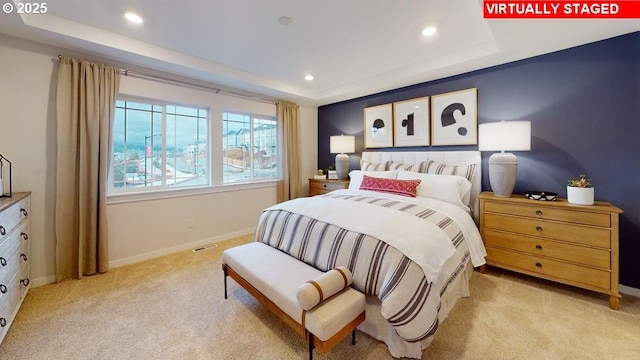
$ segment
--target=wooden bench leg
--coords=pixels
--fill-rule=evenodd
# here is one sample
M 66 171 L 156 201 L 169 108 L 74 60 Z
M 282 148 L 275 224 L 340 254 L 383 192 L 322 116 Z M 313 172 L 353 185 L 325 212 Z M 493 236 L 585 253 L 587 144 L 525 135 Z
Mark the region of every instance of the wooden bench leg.
M 313 334 L 309 333 L 309 360 L 312 360 L 313 358 L 313 351 L 314 347 L 313 340 Z
M 356 330 L 354 329 L 352 333 L 352 345 L 355 345 L 356 341 L 355 342 L 356 336 Z
M 223 265 L 224 287 L 224 299 L 227 299 L 227 267 Z

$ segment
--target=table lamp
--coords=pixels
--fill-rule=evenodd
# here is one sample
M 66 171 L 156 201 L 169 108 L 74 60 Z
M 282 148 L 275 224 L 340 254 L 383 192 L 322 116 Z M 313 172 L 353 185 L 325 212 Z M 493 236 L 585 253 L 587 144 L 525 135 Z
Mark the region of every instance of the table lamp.
M 529 151 L 531 147 L 531 123 L 528 121 L 499 121 L 501 122 L 484 123 L 479 125 L 479 151 L 501 151 L 491 155 L 489 159 L 489 177 L 491 188 L 495 196 L 502 197 L 510 197 L 515 186 L 517 170 L 517 158 L 514 154 L 504 151 Z
M 336 175 L 339 180 L 346 180 L 348 176 L 349 168 L 349 156 L 346 154 L 355 152 L 355 137 L 346 135 L 338 135 L 336 136 L 330 136 L 330 153 L 336 153 L 335 161 Z

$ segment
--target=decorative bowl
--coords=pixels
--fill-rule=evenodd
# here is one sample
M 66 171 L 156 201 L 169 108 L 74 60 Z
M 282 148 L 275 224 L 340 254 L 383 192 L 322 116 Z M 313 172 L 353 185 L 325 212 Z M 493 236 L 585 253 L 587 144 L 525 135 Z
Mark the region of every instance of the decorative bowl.
M 553 192 L 539 191 L 527 191 L 525 194 L 526 197 L 532 200 L 549 201 L 555 201 L 557 198 L 558 194 Z

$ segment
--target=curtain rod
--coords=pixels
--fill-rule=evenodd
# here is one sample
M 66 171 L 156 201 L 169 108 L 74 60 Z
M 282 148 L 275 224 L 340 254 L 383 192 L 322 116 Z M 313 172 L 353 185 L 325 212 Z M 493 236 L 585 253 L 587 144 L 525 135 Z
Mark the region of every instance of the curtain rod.
M 277 104 L 277 101 L 263 99 L 249 95 L 234 92 L 200 84 L 193 83 L 186 81 L 168 78 L 156 75 L 153 75 L 121 68 L 119 70 L 121 74 L 138 78 L 158 81 L 170 84 L 177 85 L 210 91 L 216 94 L 221 94 L 270 104 Z M 58 55 L 58 60 L 61 60 L 64 56 Z

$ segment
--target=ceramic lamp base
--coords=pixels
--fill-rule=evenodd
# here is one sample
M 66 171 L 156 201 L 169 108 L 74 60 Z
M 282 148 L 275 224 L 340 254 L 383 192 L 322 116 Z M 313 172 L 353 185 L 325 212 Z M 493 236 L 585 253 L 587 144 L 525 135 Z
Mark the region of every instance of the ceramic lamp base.
M 489 177 L 491 188 L 495 196 L 502 197 L 510 197 L 512 194 L 515 187 L 517 171 L 517 159 L 515 155 L 511 153 L 493 153 L 489 159 Z
M 340 180 L 346 180 L 348 176 L 349 170 L 349 156 L 346 154 L 337 154 L 335 158 L 335 165 L 337 178 Z

